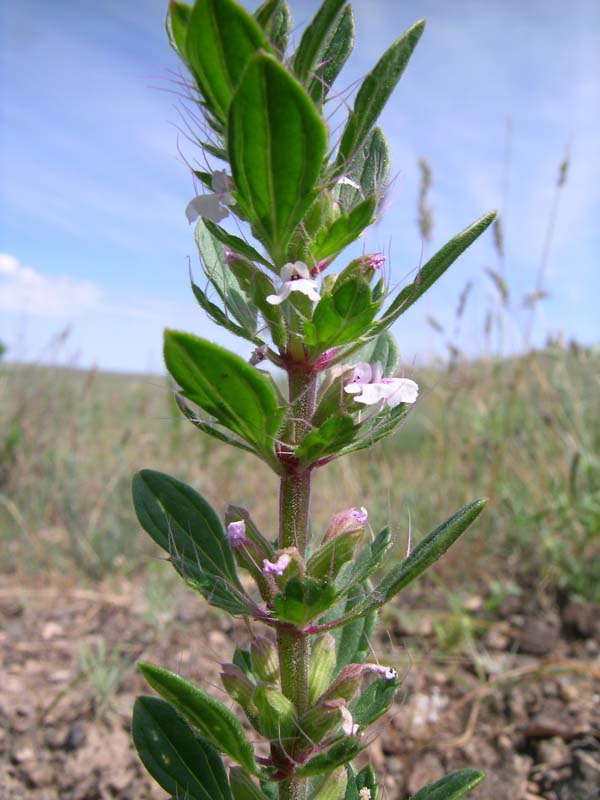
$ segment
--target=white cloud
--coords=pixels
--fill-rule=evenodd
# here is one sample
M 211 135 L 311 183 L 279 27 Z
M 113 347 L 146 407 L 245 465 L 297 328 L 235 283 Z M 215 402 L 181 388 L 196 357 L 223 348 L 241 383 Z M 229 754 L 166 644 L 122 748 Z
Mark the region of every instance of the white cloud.
M 21 264 L 18 258 L 10 254 L 0 253 L 0 309 L 7 311 L 54 316 L 78 314 L 98 306 L 103 296 L 103 290 L 92 282 L 77 280 L 64 275 L 45 276 L 28 266 Z

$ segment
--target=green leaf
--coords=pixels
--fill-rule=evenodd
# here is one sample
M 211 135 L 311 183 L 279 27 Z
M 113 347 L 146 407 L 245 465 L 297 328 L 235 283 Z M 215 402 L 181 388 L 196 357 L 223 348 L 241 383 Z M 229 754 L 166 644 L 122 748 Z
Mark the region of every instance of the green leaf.
M 165 791 L 174 797 L 184 797 L 190 800 L 231 800 L 231 794 L 222 760 L 214 748 L 205 740 L 195 735 L 189 727 L 169 704 L 158 698 L 142 696 L 136 699 L 133 712 L 132 733 L 135 746 L 146 769 Z
M 308 90 L 314 103 L 319 106 L 324 100 L 351 53 L 354 45 L 355 34 L 354 17 L 352 7 L 346 3 L 341 13 L 336 19 L 335 24 L 330 32 L 330 36 L 318 55 L 315 76 L 309 86 Z
M 381 320 L 372 327 L 371 332 L 375 333 L 388 327 L 426 292 L 434 282 L 438 280 L 457 258 L 489 227 L 496 217 L 497 212 L 493 211 L 483 216 L 451 240 L 426 263 L 420 270 L 415 281 L 400 292 L 385 312 Z
M 188 62 L 211 111 L 220 121 L 225 121 L 233 94 L 247 65 L 260 48 L 269 48 L 259 25 L 242 7 L 232 0 L 196 0 L 189 21 L 185 46 Z
M 352 716 L 356 724 L 363 728 L 370 724 L 387 712 L 390 707 L 399 688 L 400 684 L 397 679 L 376 678 L 354 702 L 351 707 Z
M 255 261 L 262 264 L 273 271 L 275 271 L 273 265 L 253 247 L 244 240 L 228 232 L 215 223 L 208 219 L 203 219 L 204 225 L 211 235 L 233 252 L 243 256 L 251 261 Z
M 312 249 L 315 260 L 319 261 L 336 255 L 347 246 L 356 240 L 368 225 L 372 223 L 377 198 L 369 197 L 357 205 L 349 214 L 344 213 L 318 237 L 316 243 Z
M 287 327 L 284 315 L 280 305 L 274 305 L 269 303 L 266 298 L 271 295 L 276 293 L 274 285 L 268 277 L 263 272 L 258 272 L 254 277 L 253 281 L 250 288 L 252 300 L 262 315 L 268 327 L 274 344 L 283 349 L 287 343 Z
M 237 576 L 232 552 L 218 516 L 202 496 L 189 486 L 163 473 L 152 470 L 143 470 L 134 475 L 132 487 L 134 506 L 139 522 L 157 544 L 169 554 L 172 563 L 181 575 L 199 589 L 211 604 L 224 608 L 234 614 L 247 614 L 253 611 L 245 596 Z
M 320 779 L 309 795 L 309 800 L 344 800 L 346 792 L 347 782 L 348 778 L 344 767 L 340 767 L 321 778 Z
M 356 785 L 356 776 L 351 764 L 346 764 L 346 770 L 348 779 L 346 793 L 343 800 L 360 800 L 358 792 L 359 791 Z M 372 795 L 372 797 L 377 797 L 377 795 Z
M 133 481 L 133 497 L 135 508 L 141 523 L 156 542 L 168 552 L 170 546 L 189 550 L 192 543 L 193 549 L 191 554 L 204 571 L 220 577 L 241 588 L 237 576 L 233 554 L 218 515 L 206 500 L 190 486 L 162 472 L 146 469 L 135 474 Z
M 166 29 L 169 41 L 172 47 L 177 53 L 183 61 L 187 63 L 186 44 L 187 31 L 192 10 L 190 6 L 176 0 L 170 0 L 166 20 Z
M 364 146 L 360 148 L 345 171 L 345 175 L 361 186 L 361 192 L 351 186 L 344 184 L 338 184 L 336 188 L 339 201 L 343 209 L 352 208 L 357 200 L 361 195 L 367 198 L 373 196 L 379 201 L 383 195 L 383 189 L 388 177 L 391 160 L 390 150 L 385 135 L 379 127 L 375 127 L 370 134 Z
M 309 760 L 306 764 L 297 768 L 296 773 L 299 777 L 306 777 L 314 775 L 318 775 L 326 773 L 353 760 L 364 748 L 364 747 L 356 737 L 348 736 L 334 744 L 326 750 Z
M 361 584 L 375 572 L 382 564 L 393 543 L 391 533 L 387 527 L 382 529 L 375 539 L 364 548 L 355 560 L 352 570 L 349 576 L 347 584 L 342 589 L 346 593 L 354 589 L 355 586 Z
M 261 682 L 253 692 L 252 701 L 256 708 L 256 719 L 253 719 L 253 724 L 262 735 L 271 740 L 284 740 L 294 737 L 297 733 L 297 719 L 294 705 L 278 688 Z
M 252 333 L 233 322 L 223 310 L 209 299 L 199 286 L 192 282 L 191 285 L 193 293 L 198 303 L 216 324 L 238 336 L 254 343 L 260 344 L 262 340 Z
M 328 39 L 332 36 L 330 32 L 343 5 L 346 0 L 324 0 L 317 13 L 304 32 L 293 60 L 293 69 L 300 81 L 305 82 L 311 79 L 313 72 L 318 63 L 320 53 L 326 46 Z
M 348 664 L 355 663 L 363 663 L 369 650 L 369 638 L 372 633 L 376 619 L 376 613 L 370 613 L 357 617 L 351 622 L 336 630 L 334 634 L 336 641 L 336 675 Z M 362 607 L 366 596 L 365 589 L 361 586 L 357 586 L 341 608 L 339 613 L 349 614 L 358 607 Z M 328 618 L 333 615 L 328 614 Z
M 213 235 L 205 221 L 201 219 L 197 223 L 194 234 L 201 258 L 203 269 L 206 275 L 219 294 L 225 306 L 240 324 L 245 332 L 246 338 L 253 340 L 257 325 L 257 311 L 227 263 L 224 244 Z
M 425 27 L 425 20 L 420 20 L 410 28 L 385 52 L 376 65 L 363 81 L 357 95 L 354 106 L 342 135 L 338 154 L 337 163 L 341 169 L 350 161 L 358 149 L 363 144 L 399 80 Z
M 308 465 L 337 452 L 342 447 L 351 442 L 357 427 L 350 415 L 344 414 L 327 419 L 320 427 L 310 430 L 296 449 L 295 454 L 300 461 L 302 465 Z
M 454 772 L 432 784 L 425 787 L 412 796 L 412 800 L 458 800 L 480 784 L 484 777 L 484 774 L 478 770 L 466 768 Z
M 333 584 L 327 581 L 308 578 L 293 577 L 287 583 L 284 590 L 275 597 L 274 606 L 275 615 L 281 620 L 299 625 L 305 624 L 331 606 L 335 599 L 335 590 Z
M 360 434 L 353 443 L 349 445 L 339 452 L 338 456 L 345 455 L 365 449 L 395 432 L 396 428 L 402 423 L 412 408 L 412 404 L 404 403 L 390 409 L 386 408 L 373 419 L 364 424 Z
M 253 454 L 256 455 L 256 451 L 251 447 L 241 440 L 235 438 L 218 428 L 213 421 L 207 421 L 199 418 L 195 411 L 189 407 L 179 393 L 175 392 L 175 400 L 177 405 L 187 419 L 196 427 L 203 432 L 218 440 Z
M 139 668 L 150 685 L 187 720 L 198 733 L 210 741 L 217 749 L 226 754 L 253 774 L 256 772 L 253 749 L 236 717 L 222 704 L 198 687 L 172 672 L 152 664 L 142 663 Z
M 240 767 L 234 767 L 230 769 L 229 777 L 231 789 L 234 800 L 269 800 L 268 798 L 254 782 L 248 772 Z
M 165 331 L 165 361 L 169 371 L 188 399 L 195 403 L 219 422 L 249 443 L 273 465 L 277 466 L 273 452 L 273 443 L 283 421 L 284 409 L 280 406 L 278 396 L 270 378 L 245 362 L 242 358 L 215 344 L 183 332 Z
M 372 798 L 377 798 L 379 788 L 376 779 L 375 773 L 372 766 L 368 764 L 360 770 L 355 779 L 357 791 L 364 788 L 368 788 Z
M 261 52 L 250 63 L 232 101 L 229 116 L 228 148 L 234 182 L 237 189 L 236 198 L 248 218 L 258 224 L 278 267 L 286 261 L 285 249 L 294 230 L 313 199 L 315 183 L 319 174 L 327 143 L 326 129 L 312 102 L 302 87 L 276 59 Z
M 377 587 L 377 593 L 381 598 L 377 605 L 382 604 L 390 599 L 421 575 L 428 567 L 440 558 L 459 537 L 474 521 L 484 509 L 486 503 L 486 499 L 479 499 L 466 506 L 432 531 L 413 549 L 409 556 L 389 572 Z
M 379 305 L 372 302 L 371 288 L 362 278 L 354 277 L 334 286 L 332 292 L 321 297 L 314 311 L 311 330 L 306 326 L 308 344 L 315 344 L 322 350 L 354 341 L 366 330 L 377 312 Z
M 366 362 L 372 365 L 377 362 L 381 363 L 383 375 L 387 377 L 393 377 L 400 363 L 400 352 L 394 336 L 388 331 L 385 331 L 372 339 L 345 359 L 343 363 L 352 365 L 361 362 Z
M 254 15 L 257 20 L 267 35 L 274 48 L 282 55 L 285 53 L 292 25 L 292 15 L 286 0 L 267 0 L 257 10 Z

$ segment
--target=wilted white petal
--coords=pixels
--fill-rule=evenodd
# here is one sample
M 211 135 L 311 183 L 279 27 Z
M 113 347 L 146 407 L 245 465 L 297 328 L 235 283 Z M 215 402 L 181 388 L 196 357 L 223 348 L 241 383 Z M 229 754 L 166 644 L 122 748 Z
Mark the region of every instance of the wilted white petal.
M 338 179 L 337 184 L 342 185 L 347 185 L 359 191 L 362 191 L 361 187 L 358 183 L 346 176 L 343 176 Z
M 371 371 L 371 375 L 370 382 L 376 383 L 382 381 L 383 377 L 383 371 L 382 367 L 381 362 L 378 361 L 372 364 Z
M 277 294 L 268 295 L 266 298 L 267 302 L 273 305 L 277 305 L 282 303 L 289 295 L 291 290 L 291 286 L 292 282 L 290 281 L 283 284 Z
M 320 299 L 320 295 L 315 281 L 311 279 L 299 278 L 289 282 L 290 291 L 300 292 L 306 295 L 314 302 L 318 302 Z
M 362 393 L 353 398 L 358 402 L 368 405 L 376 404 L 382 400 L 386 400 L 389 394 L 389 389 L 387 385 L 383 383 L 370 383 L 361 385 Z
M 418 396 L 418 384 L 412 380 L 403 378 L 401 379 L 391 379 L 390 384 L 391 390 L 386 399 L 386 403 L 391 409 L 401 403 L 414 403 Z
M 229 213 L 228 209 L 222 204 L 220 197 L 215 194 L 205 194 L 193 198 L 187 206 L 185 212 L 189 223 L 191 223 L 199 217 L 207 218 L 216 223 L 225 218 Z
M 341 706 L 340 710 L 342 718 L 342 729 L 343 733 L 347 736 L 354 735 L 358 732 L 358 725 L 354 723 L 353 717 L 350 712 L 346 706 Z
M 218 170 L 212 173 L 212 188 L 215 194 L 228 194 L 233 187 L 233 184 L 231 178 L 225 170 Z

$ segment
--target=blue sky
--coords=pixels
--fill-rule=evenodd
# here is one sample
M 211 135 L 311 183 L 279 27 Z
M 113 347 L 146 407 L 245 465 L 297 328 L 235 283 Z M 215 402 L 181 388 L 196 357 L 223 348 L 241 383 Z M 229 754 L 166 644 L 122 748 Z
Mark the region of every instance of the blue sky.
M 244 350 L 204 318 L 188 290 L 187 257 L 197 264 L 192 230 L 183 213 L 194 187 L 177 145 L 192 160 L 200 158 L 178 133 L 180 120 L 174 82 L 179 65 L 164 36 L 164 0 L 80 0 L 19 0 L 0 9 L 0 339 L 9 345 L 12 359 L 45 360 L 119 370 L 161 370 L 161 330 L 166 326 L 189 330 Z M 445 338 L 431 330 L 425 319 L 430 314 L 452 332 L 458 295 L 468 280 L 474 285 L 456 341 L 467 353 L 480 354 L 487 349 L 482 327 L 487 308 L 498 308 L 498 295 L 483 268 L 503 269 L 511 288 L 511 310 L 505 317 L 504 350 L 518 347 L 525 318 L 518 308 L 523 295 L 535 287 L 560 162 L 569 144 L 571 158 L 567 184 L 563 189 L 544 281 L 551 297 L 537 308 L 534 342 L 559 329 L 587 344 L 598 340 L 600 168 L 600 8 L 595 0 L 529 0 L 525 3 L 514 0 L 356 0 L 357 46 L 338 84 L 341 89 L 364 75 L 387 45 L 419 17 L 428 17 L 427 29 L 381 121 L 392 146 L 394 183 L 386 216 L 367 236 L 366 249 L 388 253 L 393 284 L 413 274 L 422 259 L 491 207 L 505 209 L 506 264 L 500 265 L 489 234 L 476 244 L 395 327 L 405 363 L 424 363 L 434 354 L 445 354 Z M 415 222 L 420 156 L 426 156 L 433 171 L 432 204 L 435 218 L 432 244 L 423 244 Z M 297 31 L 301 31 L 319 4 L 311 0 L 291 0 Z M 51 338 L 69 326 L 68 342 L 57 350 Z M 511 131 L 507 172 L 507 121 Z

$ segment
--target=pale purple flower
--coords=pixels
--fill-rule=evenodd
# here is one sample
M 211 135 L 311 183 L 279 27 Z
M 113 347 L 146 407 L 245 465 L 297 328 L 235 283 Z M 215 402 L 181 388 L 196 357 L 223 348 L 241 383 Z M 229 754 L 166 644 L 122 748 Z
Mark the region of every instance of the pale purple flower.
M 358 724 L 355 724 L 351 713 L 345 704 L 340 706 L 340 711 L 342 719 L 342 730 L 345 736 L 356 735 L 359 728 Z
M 227 537 L 230 544 L 234 549 L 248 542 L 246 535 L 246 526 L 245 521 L 241 520 L 229 523 L 227 527 Z
M 280 275 L 281 284 L 276 294 L 268 295 L 266 298 L 267 302 L 273 305 L 278 305 L 288 298 L 291 292 L 301 292 L 315 302 L 319 301 L 320 297 L 316 282 L 311 276 L 310 270 L 304 262 L 298 261 L 286 263 L 282 268 Z
M 393 668 L 382 665 L 368 663 L 363 665 L 367 669 L 378 674 L 379 674 L 387 680 L 392 680 L 396 679 L 398 675 L 397 671 Z
M 364 258 L 365 265 L 369 268 L 376 270 L 381 268 L 385 264 L 386 258 L 382 253 L 378 253 L 366 255 Z
M 364 525 L 368 518 L 368 513 L 365 507 L 360 507 L 360 509 L 352 508 L 351 512 L 353 517 L 360 525 Z
M 414 381 L 404 378 L 384 378 L 380 362 L 376 362 L 372 365 L 365 362 L 359 362 L 354 368 L 351 376 L 344 388 L 344 392 L 355 395 L 354 400 L 369 406 L 383 401 L 388 407 L 393 408 L 402 403 L 414 403 L 418 395 L 418 385 Z
M 272 562 L 267 559 L 263 559 L 263 573 L 266 575 L 272 574 L 273 575 L 282 576 L 286 568 L 288 567 L 292 560 L 291 555 L 284 553 L 279 556 L 275 562 Z
M 212 175 L 212 192 L 197 196 L 190 201 L 186 208 L 186 216 L 190 224 L 199 217 L 203 217 L 217 223 L 229 214 L 228 206 L 232 203 L 234 199 L 231 193 L 233 185 L 230 177 L 225 170 L 217 170 Z
M 328 525 L 322 542 L 325 543 L 331 539 L 347 532 L 360 530 L 365 524 L 368 518 L 368 513 L 365 507 L 358 508 L 352 507 L 333 515 Z

